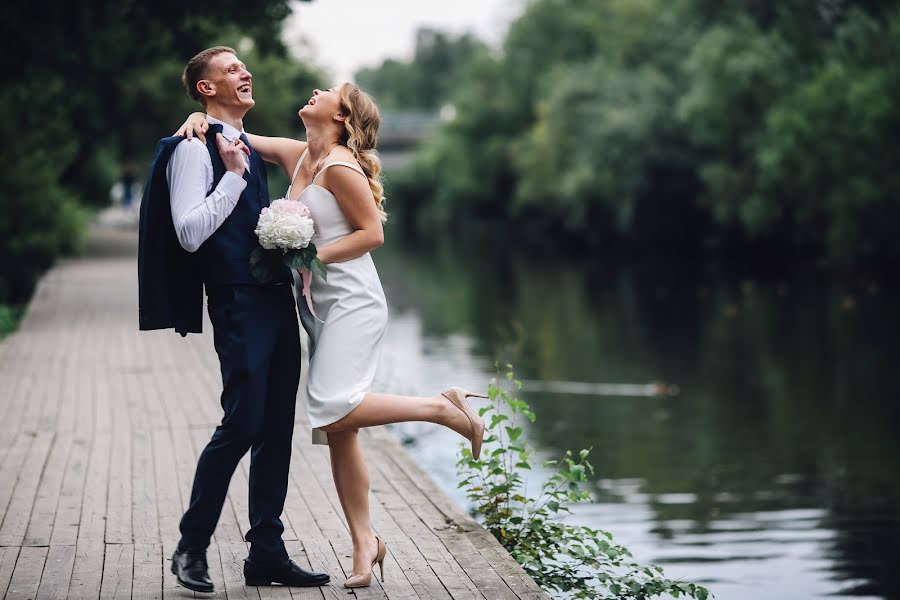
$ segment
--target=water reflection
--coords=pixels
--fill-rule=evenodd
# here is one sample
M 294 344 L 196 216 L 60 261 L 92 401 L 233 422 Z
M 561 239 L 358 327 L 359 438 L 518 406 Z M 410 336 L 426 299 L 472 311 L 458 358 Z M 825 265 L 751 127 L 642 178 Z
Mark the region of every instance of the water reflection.
M 634 383 L 671 381 L 681 388 L 676 398 L 604 398 L 584 395 L 526 394 L 539 419 L 528 431 L 530 441 L 550 455 L 568 448 L 593 447 L 598 503 L 578 509 L 575 519 L 610 530 L 641 559 L 662 563 L 670 574 L 707 582 L 720 598 L 900 597 L 900 584 L 893 574 L 900 555 L 900 483 L 896 474 L 900 448 L 900 380 L 895 373 L 900 347 L 900 293 L 865 277 L 835 278 L 809 272 L 732 275 L 719 269 L 653 264 L 623 268 L 601 264 L 568 266 L 568 261 L 507 251 L 499 244 L 463 253 L 458 246 L 430 251 L 386 247 L 375 255 L 392 309 L 392 320 L 378 381 L 390 389 L 424 393 L 452 383 L 480 384 L 496 359 L 514 362 L 521 377 L 533 380 Z M 426 426 L 397 427 L 416 455 L 460 502 L 466 502 L 454 489 L 454 438 Z

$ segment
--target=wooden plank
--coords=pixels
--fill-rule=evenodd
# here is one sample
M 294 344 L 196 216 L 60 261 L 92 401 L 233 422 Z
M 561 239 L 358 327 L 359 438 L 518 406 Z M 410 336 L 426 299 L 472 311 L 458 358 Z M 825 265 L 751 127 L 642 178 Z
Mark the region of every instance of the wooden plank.
M 134 566 L 134 546 L 130 544 L 106 544 L 105 551 L 105 559 L 103 565 L 103 573 L 100 591 L 100 600 L 111 599 L 130 598 L 132 593 L 132 578 Z
M 10 503 L 0 527 L 0 546 L 21 545 L 25 534 L 32 510 L 40 478 L 54 438 L 54 432 L 38 432 L 17 480 Z
M 159 527 L 157 489 L 150 432 L 141 425 L 136 424 L 132 433 L 133 446 L 132 493 L 131 514 L 132 532 L 135 544 L 148 544 L 157 545 L 161 543 Z
M 108 431 L 98 431 L 94 438 L 85 481 L 81 512 L 78 530 L 77 543 L 78 547 L 90 545 L 95 548 L 98 543 L 103 543 L 105 534 L 109 468 L 111 460 L 112 434 Z
M 157 600 L 163 597 L 163 560 L 161 544 L 135 543 L 134 548 L 133 578 L 132 600 Z
M 219 547 L 217 543 L 212 543 L 207 550 L 207 561 L 209 569 L 209 574 L 214 586 L 214 594 L 204 594 L 202 598 L 213 597 L 223 599 L 227 599 Z
M 103 371 L 103 362 L 99 360 L 100 354 L 99 346 L 102 340 L 102 336 L 95 334 L 86 335 L 85 343 L 88 347 L 92 357 L 97 357 L 97 359 L 82 365 L 77 382 L 76 398 L 77 402 L 72 403 L 73 416 L 69 419 L 61 419 L 61 427 L 65 426 L 70 422 L 72 431 L 78 436 L 88 436 L 94 431 L 94 417 L 96 409 L 96 389 L 97 381 L 102 379 L 105 375 Z M 91 330 L 104 328 L 102 324 L 94 322 Z
M 33 438 L 33 432 L 23 432 L 23 417 L 29 397 L 29 389 L 34 386 L 34 382 L 37 376 L 31 373 L 24 358 L 28 356 L 28 349 L 35 344 L 37 336 L 17 336 L 16 353 L 11 353 L 11 361 L 0 366 L 4 371 L 3 376 L 6 384 L 2 389 L 7 391 L 2 397 L 2 407 L 5 417 L 0 423 L 0 428 L 6 441 L 0 465 L 0 473 L 5 477 L 1 481 L 12 481 L 18 472 L 18 467 L 9 475 L 10 464 L 8 464 L 10 457 L 17 457 L 23 460 Z M 0 494 L 0 519 L 10 497 Z M 12 341 L 8 338 L 2 345 L 9 347 Z M 27 441 L 26 447 L 22 449 L 22 441 Z M 24 435 L 32 436 L 25 440 Z
M 27 396 L 25 396 L 25 407 L 21 419 L 21 425 L 24 431 L 37 432 L 42 430 L 41 423 L 41 414 L 45 401 L 49 394 L 49 386 L 54 382 L 54 378 L 44 376 L 44 378 L 36 375 L 28 389 Z M 51 372 L 55 372 L 59 367 L 53 360 L 54 352 L 45 350 L 39 360 L 50 363 Z
M 64 600 L 68 597 L 69 587 L 72 575 L 76 552 L 75 546 L 50 546 L 37 594 L 37 599 Z
M 43 546 L 49 545 L 60 496 L 60 490 L 68 462 L 71 455 L 72 437 L 70 433 L 57 435 L 42 475 L 22 545 Z
M 19 554 L 6 595 L 6 600 L 30 600 L 36 597 L 37 592 L 48 551 L 48 547 L 23 547 Z
M 179 585 L 176 580 L 176 576 L 172 573 L 171 568 L 172 563 L 171 558 L 176 547 L 176 541 L 167 540 L 163 541 L 162 550 L 162 565 L 163 569 L 162 590 L 163 598 L 178 598 L 183 600 L 186 597 L 191 597 L 192 593 Z M 217 595 L 216 598 L 224 598 L 224 595 Z
M 154 457 L 154 463 L 158 525 L 162 543 L 170 542 L 176 543 L 179 538 L 178 524 L 183 511 L 183 505 L 177 480 L 176 465 L 172 445 L 172 439 L 168 430 L 153 430 L 151 434 L 151 441 Z
M 4 428 L 0 427 L 0 472 L 3 468 L 2 466 L 6 461 L 7 457 L 11 451 L 18 432 L 10 428 Z M 4 389 L 2 386 L 10 384 L 10 377 L 0 375 L 0 389 Z M 8 411 L 7 402 L 0 402 L 0 410 Z M 0 511 L 0 519 L 2 519 L 2 511 Z
M 223 576 L 222 580 L 228 600 L 260 600 L 260 596 L 256 587 L 249 587 L 245 585 L 243 574 L 243 561 L 247 554 L 248 548 L 245 542 L 239 543 L 219 543 L 218 547 Z
M 0 487 L 0 523 L 4 519 L 20 472 L 30 452 L 36 437 L 34 433 L 22 432 L 16 434 L 15 442 L 5 457 L 3 463 L 0 467 L 0 481 L 5 483 Z
M 0 595 L 5 597 L 18 556 L 20 551 L 20 547 L 15 546 L 13 547 L 0 547 Z
M 306 552 L 302 545 L 299 541 L 286 541 L 286 548 L 290 558 L 296 562 L 301 567 L 309 571 L 313 570 Z M 328 589 L 327 585 L 320 587 L 311 587 L 289 588 L 290 596 L 293 600 L 322 600 L 325 596 L 323 589 Z M 262 588 L 259 589 L 262 600 L 265 600 L 265 594 Z
M 111 373 L 110 378 L 116 385 L 112 398 L 118 398 L 119 402 L 114 402 L 112 444 L 109 477 L 107 482 L 108 488 L 106 515 L 107 519 L 105 537 L 105 543 L 119 545 L 133 543 L 132 522 L 132 491 L 131 464 L 133 437 L 123 396 L 126 392 L 122 387 L 122 377 Z
M 75 545 L 77 541 L 83 494 L 91 444 L 89 440 L 82 436 L 72 440 L 68 462 L 63 479 L 50 541 L 51 546 L 62 545 Z
M 69 593 L 67 597 L 78 600 L 94 600 L 99 597 L 104 566 L 105 545 L 99 540 L 87 543 L 79 543 L 76 547 L 74 566 L 69 586 Z
M 79 345 L 89 338 L 84 330 L 88 314 L 86 310 L 71 322 L 65 336 L 68 340 L 66 346 L 58 351 L 61 357 L 56 386 L 52 388 L 42 412 L 42 421 L 48 429 L 70 433 L 72 432 L 76 415 L 83 403 L 90 396 L 80 396 L 80 391 L 84 386 L 87 376 L 83 369 L 83 360 L 79 352 Z

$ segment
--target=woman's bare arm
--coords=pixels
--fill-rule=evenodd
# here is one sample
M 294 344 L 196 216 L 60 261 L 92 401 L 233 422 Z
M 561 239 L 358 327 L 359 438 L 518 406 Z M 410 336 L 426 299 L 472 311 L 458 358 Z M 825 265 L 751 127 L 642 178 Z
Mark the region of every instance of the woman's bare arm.
M 255 151 L 266 161 L 280 166 L 286 173 L 289 178 L 306 147 L 307 143 L 289 138 L 263 136 L 247 133 L 248 140 Z M 204 112 L 193 112 L 175 134 L 177 136 L 184 135 L 189 139 L 195 135 L 205 143 L 205 134 L 209 126 Z
M 247 133 L 248 139 L 252 148 L 266 161 L 280 166 L 289 178 L 292 174 L 295 167 L 308 143 L 290 138 L 263 136 Z

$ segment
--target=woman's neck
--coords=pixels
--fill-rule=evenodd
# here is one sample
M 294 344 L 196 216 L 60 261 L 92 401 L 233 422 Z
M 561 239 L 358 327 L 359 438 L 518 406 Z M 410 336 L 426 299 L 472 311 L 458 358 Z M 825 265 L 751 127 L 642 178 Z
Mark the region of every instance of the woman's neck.
M 307 131 L 308 149 L 309 157 L 313 165 L 316 160 L 321 158 L 333 149 L 339 142 L 339 133 L 332 131 L 320 131 L 309 127 Z

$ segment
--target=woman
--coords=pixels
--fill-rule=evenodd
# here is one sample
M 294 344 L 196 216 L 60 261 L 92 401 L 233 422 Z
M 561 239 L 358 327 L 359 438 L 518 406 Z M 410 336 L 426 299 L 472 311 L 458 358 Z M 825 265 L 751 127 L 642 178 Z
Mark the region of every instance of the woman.
M 382 288 L 369 252 L 383 243 L 383 221 L 381 167 L 375 149 L 380 116 L 374 101 L 356 85 L 346 83 L 325 91 L 316 90 L 299 112 L 307 133 L 308 142 L 247 134 L 251 146 L 267 161 L 279 165 L 292 180 L 285 197 L 303 201 L 309 208 L 317 230 L 313 238 L 320 260 L 327 265 L 327 281 L 315 276 L 310 287 L 315 317 L 308 310 L 305 299 L 298 294 L 300 318 L 310 338 L 310 361 L 307 391 L 307 409 L 315 443 L 328 443 L 335 485 L 350 531 L 354 548 L 352 576 L 345 581 L 345 588 L 369 586 L 376 562 L 383 578 L 384 543 L 372 531 L 368 504 L 369 478 L 358 438 L 358 428 L 407 421 L 424 421 L 442 424 L 471 440 L 473 456 L 478 457 L 484 434 L 484 422 L 468 404 L 466 396 L 486 397 L 454 388 L 432 397 L 410 397 L 370 392 L 387 322 L 387 308 Z M 201 135 L 208 129 L 204 113 L 194 113 L 176 134 Z

